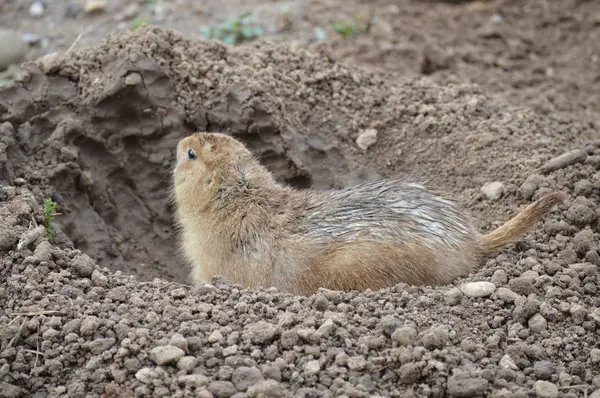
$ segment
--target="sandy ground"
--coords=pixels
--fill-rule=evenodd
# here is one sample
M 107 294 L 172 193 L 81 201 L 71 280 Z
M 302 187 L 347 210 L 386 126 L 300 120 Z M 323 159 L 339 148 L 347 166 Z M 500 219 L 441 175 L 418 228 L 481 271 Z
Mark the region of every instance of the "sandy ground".
M 173 2 L 159 14 L 156 3 L 137 3 L 138 9 L 124 18 L 125 2 L 109 1 L 99 13 L 64 14 L 75 3 L 49 2 L 42 17 L 31 17 L 28 3 L 7 0 L 0 5 L 2 27 L 43 37 L 27 52 L 29 60 L 60 49 L 56 54 L 9 71 L 18 80 L 0 87 L 0 305 L 0 396 L 53 396 L 348 397 L 389 396 L 600 397 L 599 200 L 600 176 L 598 7 L 594 2 L 498 1 L 449 3 L 403 1 L 341 2 L 243 2 L 236 11 L 253 10 L 266 27 L 266 37 L 235 47 L 200 40 L 201 28 L 229 14 L 218 2 Z M 168 193 L 176 140 L 195 130 L 225 131 L 245 142 L 282 182 L 301 188 L 328 189 L 386 176 L 411 176 L 451 192 L 469 210 L 483 231 L 498 225 L 531 201 L 556 188 L 569 194 L 569 199 L 521 241 L 452 286 L 421 288 L 405 286 L 361 294 L 324 291 L 310 297 L 295 297 L 268 289 L 254 292 L 218 279 L 209 285 L 189 286 L 188 270 L 177 252 Z M 332 29 L 334 20 L 364 15 L 360 34 L 345 39 Z M 56 201 L 55 236 L 50 244 L 42 226 L 42 203 L 47 197 Z M 472 296 L 464 282 L 491 281 L 495 288 L 483 297 Z M 356 144 L 357 136 L 375 128 L 378 141 L 365 151 Z M 126 28 L 139 16 L 163 27 Z M 481 188 L 494 181 L 503 188 L 494 192 Z M 281 5 L 290 9 L 282 23 Z

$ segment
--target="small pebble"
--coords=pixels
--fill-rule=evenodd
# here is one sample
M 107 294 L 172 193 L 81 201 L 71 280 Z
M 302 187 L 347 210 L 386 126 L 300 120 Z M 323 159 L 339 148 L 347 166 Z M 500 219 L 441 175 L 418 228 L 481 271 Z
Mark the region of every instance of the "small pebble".
M 85 4 L 84 9 L 85 14 L 90 14 L 105 11 L 107 3 L 105 0 L 88 0 Z
M 398 328 L 393 332 L 391 336 L 392 340 L 396 342 L 401 345 L 409 345 L 414 344 L 415 340 L 417 336 L 417 333 L 415 329 L 411 327 L 406 326 Z
M 205 386 L 208 384 L 209 378 L 203 375 L 199 374 L 192 374 L 190 375 L 183 375 L 178 377 L 178 382 L 192 388 L 197 388 Z
M 559 392 L 557 386 L 549 381 L 539 380 L 534 383 L 534 391 L 537 397 L 542 398 L 554 398 L 558 397 Z
M 377 138 L 378 132 L 376 129 L 367 129 L 357 137 L 356 142 L 359 148 L 365 151 L 377 142 Z
M 187 353 L 188 351 L 188 343 L 184 336 L 179 333 L 175 333 L 171 338 L 169 344 L 172 346 L 178 347 Z
M 449 334 L 448 329 L 444 326 L 433 326 L 423 334 L 422 341 L 425 348 L 433 350 L 434 349 L 440 349 L 444 347 L 448 343 L 449 339 Z
M 43 240 L 36 248 L 33 255 L 37 260 L 41 262 L 44 261 L 49 261 L 51 257 L 51 245 L 47 240 Z
M 186 354 L 180 347 L 170 346 L 161 346 L 153 348 L 150 353 L 150 358 L 158 365 L 163 365 L 176 362 Z
M 470 297 L 476 298 L 485 297 L 492 295 L 496 289 L 496 287 L 493 283 L 485 281 L 479 281 L 473 282 L 466 283 L 460 286 L 460 290 L 465 296 Z
M 157 374 L 156 371 L 150 368 L 143 368 L 136 372 L 135 377 L 136 379 L 142 383 L 146 384 L 150 384 L 153 380 L 157 378 Z
M 547 329 L 547 322 L 545 318 L 540 314 L 539 313 L 534 315 L 528 320 L 528 325 L 532 332 L 536 333 L 540 333 L 545 330 Z
M 444 293 L 444 300 L 446 304 L 451 305 L 455 305 L 459 304 L 463 295 L 463 294 L 460 289 L 456 288 L 453 288 Z
M 135 86 L 141 84 L 143 81 L 141 75 L 138 73 L 133 72 L 133 73 L 128 74 L 125 78 L 125 85 L 130 86 Z
M 97 286 L 105 287 L 108 286 L 108 278 L 98 270 L 94 270 L 92 273 L 91 278 L 92 282 Z
M 450 394 L 456 397 L 484 397 L 489 383 L 486 379 L 478 377 L 470 377 L 459 375 L 453 375 L 448 378 L 447 387 Z
M 36 1 L 31 4 L 29 11 L 30 15 L 37 18 L 43 16 L 45 11 L 43 3 L 39 1 Z
M 509 289 L 504 287 L 499 287 L 496 291 L 494 295 L 494 298 L 501 300 L 507 303 L 512 303 L 516 301 L 521 296 L 518 294 Z
M 500 269 L 495 271 L 491 278 L 491 282 L 497 285 L 500 284 L 506 284 L 508 281 L 508 276 L 505 270 Z
M 499 200 L 503 194 L 505 188 L 503 183 L 499 182 L 492 182 L 484 185 L 481 189 L 481 193 L 485 195 L 489 199 L 495 201 Z
M 332 319 L 327 319 L 319 328 L 315 333 L 316 336 L 320 338 L 327 338 L 332 332 L 334 328 L 334 324 Z
M 515 371 L 519 370 L 518 366 L 515 363 L 511 357 L 507 354 L 505 354 L 501 359 L 499 363 L 500 367 L 507 369 L 515 370 Z
M 198 361 L 195 357 L 189 356 L 184 356 L 177 361 L 177 368 L 184 371 L 191 372 L 197 365 Z
M 26 43 L 30 45 L 34 45 L 39 43 L 41 41 L 41 37 L 39 35 L 31 33 L 24 33 L 22 36 L 22 40 Z
M 225 342 L 225 340 L 219 330 L 216 330 L 211 333 L 208 338 L 208 342 L 213 343 L 218 343 L 220 344 Z

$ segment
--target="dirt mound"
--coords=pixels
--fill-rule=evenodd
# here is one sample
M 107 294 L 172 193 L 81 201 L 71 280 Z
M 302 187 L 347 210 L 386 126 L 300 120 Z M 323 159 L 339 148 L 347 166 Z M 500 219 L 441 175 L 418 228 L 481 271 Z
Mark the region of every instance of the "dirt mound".
M 600 353 L 595 342 L 600 323 L 598 232 L 599 228 L 600 149 L 580 144 L 581 127 L 540 118 L 530 110 L 514 108 L 471 85 L 438 86 L 431 81 L 370 72 L 335 62 L 325 53 L 311 53 L 291 45 L 260 41 L 234 50 L 218 44 L 186 40 L 176 32 L 149 27 L 108 37 L 99 47 L 48 58 L 29 66 L 26 78 L 0 92 L 0 255 L 2 309 L 0 315 L 0 395 L 99 396 L 306 396 L 481 396 L 494 390 L 495 396 L 556 396 L 560 386 L 564 396 L 581 396 L 599 387 Z M 306 299 L 267 291 L 250 291 L 221 282 L 192 288 L 167 281 L 184 281 L 187 272 L 177 254 L 168 199 L 172 159 L 177 139 L 195 130 L 225 131 L 246 142 L 283 183 L 319 189 L 346 186 L 383 175 L 411 175 L 455 193 L 473 212 L 482 227 L 506 218 L 523 205 L 551 190 L 561 189 L 570 194 L 568 202 L 513 248 L 507 250 L 467 280 L 489 279 L 494 284 L 483 298 L 470 286 L 421 289 L 405 286 L 367 294 L 324 292 Z M 42 199 L 52 197 L 58 204 L 57 235 L 51 246 L 38 226 Z M 502 182 L 502 200 L 493 203 L 479 188 L 490 181 Z M 365 133 L 374 143 L 363 151 Z M 567 149 L 580 150 L 557 159 Z

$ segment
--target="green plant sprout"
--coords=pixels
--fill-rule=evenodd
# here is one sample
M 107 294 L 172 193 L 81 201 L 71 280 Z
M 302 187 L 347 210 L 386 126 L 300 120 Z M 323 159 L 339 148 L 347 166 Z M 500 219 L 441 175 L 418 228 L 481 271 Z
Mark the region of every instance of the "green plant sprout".
M 56 208 L 57 204 L 56 202 L 49 198 L 44 201 L 43 214 L 44 218 L 44 222 L 47 232 L 48 241 L 52 241 L 53 233 L 53 227 L 52 223 L 56 214 L 54 212 Z
M 233 45 L 245 41 L 251 40 L 264 34 L 264 30 L 259 24 L 252 21 L 250 12 L 241 15 L 234 19 L 222 23 L 215 28 L 213 27 L 204 28 L 204 38 L 207 40 L 212 38 L 216 38 L 224 43 Z
M 148 22 L 148 20 L 144 18 L 140 17 L 136 17 L 131 23 L 130 28 L 131 31 L 134 31 L 143 25 L 147 24 Z
M 350 20 L 336 21 L 333 26 L 335 31 L 339 34 L 345 38 L 359 34 L 361 30 L 359 26 L 360 20 L 360 16 L 355 16 Z

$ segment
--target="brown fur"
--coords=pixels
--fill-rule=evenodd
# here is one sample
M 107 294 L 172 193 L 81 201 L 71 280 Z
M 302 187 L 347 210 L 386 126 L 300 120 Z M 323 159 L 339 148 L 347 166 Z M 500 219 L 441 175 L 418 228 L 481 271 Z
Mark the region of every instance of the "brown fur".
M 173 185 L 177 222 L 181 232 L 181 248 L 193 269 L 192 276 L 193 281 L 209 281 L 215 274 L 247 287 L 276 287 L 280 290 L 297 294 L 311 294 L 321 287 L 333 290 L 358 291 L 381 289 L 402 282 L 417 285 L 434 285 L 447 284 L 471 271 L 483 258 L 514 242 L 566 196 L 561 192 L 552 193 L 530 205 L 503 226 L 483 236 L 476 231 L 466 214 L 449 198 L 412 182 L 392 179 L 364 183 L 348 189 L 323 192 L 308 190 L 297 190 L 277 184 L 273 177 L 253 156 L 244 145 L 227 135 L 216 133 L 197 133 L 181 140 L 177 147 L 177 165 L 174 170 Z M 190 148 L 195 152 L 195 159 L 187 158 Z

